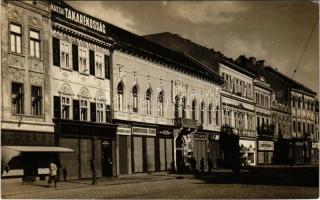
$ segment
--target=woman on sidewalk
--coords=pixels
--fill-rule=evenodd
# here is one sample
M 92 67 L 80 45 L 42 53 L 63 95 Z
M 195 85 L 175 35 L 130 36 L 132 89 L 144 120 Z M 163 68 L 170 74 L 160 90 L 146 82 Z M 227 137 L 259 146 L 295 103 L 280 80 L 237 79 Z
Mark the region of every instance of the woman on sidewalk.
M 55 163 L 53 162 L 51 162 L 49 166 L 50 176 L 49 174 L 48 187 L 49 187 L 52 182 L 53 181 L 56 188 L 57 184 L 57 167 Z

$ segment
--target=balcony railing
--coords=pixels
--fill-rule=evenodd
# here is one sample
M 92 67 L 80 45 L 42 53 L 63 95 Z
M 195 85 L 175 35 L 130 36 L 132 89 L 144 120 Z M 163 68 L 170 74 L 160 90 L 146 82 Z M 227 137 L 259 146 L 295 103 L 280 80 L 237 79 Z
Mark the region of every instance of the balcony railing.
M 178 118 L 174 120 L 175 125 L 180 127 L 191 128 L 198 128 L 202 125 L 196 120 L 188 119 L 180 118 Z

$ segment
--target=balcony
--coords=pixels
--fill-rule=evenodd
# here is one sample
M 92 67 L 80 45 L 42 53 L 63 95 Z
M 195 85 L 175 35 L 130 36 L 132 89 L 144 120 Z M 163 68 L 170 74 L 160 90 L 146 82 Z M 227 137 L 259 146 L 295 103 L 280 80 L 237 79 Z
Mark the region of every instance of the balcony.
M 259 136 L 273 138 L 274 136 L 274 125 L 272 124 L 269 126 L 262 126 L 261 128 L 257 128 L 257 132 Z
M 196 120 L 188 119 L 180 118 L 176 118 L 178 119 L 174 119 L 174 122 L 175 126 L 186 128 L 198 128 L 202 125 Z

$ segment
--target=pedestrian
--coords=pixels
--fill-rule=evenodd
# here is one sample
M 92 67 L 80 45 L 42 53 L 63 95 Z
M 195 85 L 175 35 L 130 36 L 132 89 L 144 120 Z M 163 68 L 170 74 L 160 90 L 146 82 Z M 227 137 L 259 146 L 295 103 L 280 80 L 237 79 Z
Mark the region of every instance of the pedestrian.
M 57 187 L 57 168 L 56 164 L 52 161 L 49 165 L 49 170 L 50 174 L 49 175 L 48 186 L 50 186 L 53 180 L 55 187 Z
M 64 166 L 63 171 L 64 182 L 66 182 L 67 178 L 67 171 L 65 167 Z
M 210 157 L 208 157 L 208 173 L 211 174 L 211 171 L 213 167 L 212 159 L 211 161 Z
M 200 167 L 201 173 L 204 173 L 204 159 L 202 156 L 200 163 Z

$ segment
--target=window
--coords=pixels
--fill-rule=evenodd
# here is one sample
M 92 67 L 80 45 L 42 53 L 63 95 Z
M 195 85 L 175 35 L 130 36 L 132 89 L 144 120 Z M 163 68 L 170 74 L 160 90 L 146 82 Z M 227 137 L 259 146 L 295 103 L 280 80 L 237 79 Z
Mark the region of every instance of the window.
M 12 112 L 15 113 L 22 114 L 23 112 L 24 95 L 23 94 L 23 84 L 19 83 L 12 83 Z
M 212 124 L 212 105 L 210 102 L 208 109 L 208 123 L 211 124 Z
M 117 107 L 120 112 L 121 111 L 123 110 L 123 102 L 124 88 L 122 83 L 120 82 L 117 87 L 117 104 L 118 102 Z
M 64 119 L 70 119 L 70 113 L 71 105 L 71 101 L 69 97 L 61 97 L 62 112 L 62 116 L 60 116 Z
M 138 112 L 138 89 L 136 85 L 135 85 L 132 90 L 133 100 L 133 112 Z
M 158 115 L 162 117 L 164 116 L 164 92 L 163 90 L 159 93 L 159 97 L 158 101 L 159 105 L 159 109 L 158 113 L 159 111 Z
M 301 108 L 301 100 L 299 98 L 298 103 L 298 108 Z
M 105 122 L 104 115 L 105 108 L 103 107 L 105 107 L 103 102 L 97 102 L 96 106 L 97 110 L 96 116 L 97 120 L 97 122 Z
M 204 121 L 204 117 L 205 103 L 203 102 L 201 102 L 201 106 L 200 119 L 200 123 L 202 123 L 203 125 Z
M 219 107 L 217 104 L 216 108 L 216 112 L 215 110 L 216 114 L 215 118 L 216 120 L 216 125 L 219 125 Z
M 85 121 L 89 120 L 88 119 L 88 104 L 87 100 L 80 100 L 80 120 Z
M 79 60 L 80 68 L 80 72 L 88 74 L 89 73 L 88 64 L 88 51 L 85 49 L 81 49 L 80 47 L 79 52 Z
M 30 50 L 28 51 L 30 51 L 30 55 L 31 57 L 40 58 L 40 35 L 39 31 L 31 30 L 29 32 L 30 42 L 29 46 Z
M 152 98 L 151 100 L 152 92 L 151 88 L 148 88 L 146 92 L 146 107 L 147 115 L 151 115 L 152 103 Z
M 301 122 L 298 122 L 298 132 L 301 133 Z
M 192 102 L 192 120 L 196 120 L 196 102 L 194 99 Z
M 22 30 L 21 25 L 19 25 L 11 23 L 10 26 L 10 48 L 11 52 L 20 53 L 22 53 L 22 45 L 21 47 L 22 39 Z
M 42 92 L 41 87 L 35 86 L 31 86 L 31 111 L 32 115 L 41 115 L 42 113 Z
M 180 99 L 179 96 L 176 96 L 175 98 L 174 113 L 175 119 L 178 119 L 180 117 L 179 114 L 179 103 Z
M 100 54 L 96 54 L 95 64 L 96 68 L 96 76 L 102 78 L 104 75 L 103 60 L 103 56 Z
M 257 129 L 260 130 L 260 119 L 261 118 L 257 117 Z
M 70 45 L 68 43 L 62 42 L 61 43 L 61 66 L 64 68 L 70 69 L 71 68 L 70 59 Z
M 183 97 L 182 100 L 182 118 L 186 119 L 187 116 L 185 115 L 187 115 L 186 110 L 186 97 Z

